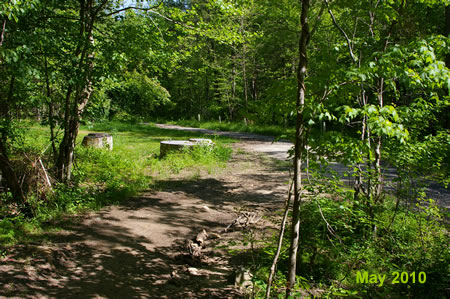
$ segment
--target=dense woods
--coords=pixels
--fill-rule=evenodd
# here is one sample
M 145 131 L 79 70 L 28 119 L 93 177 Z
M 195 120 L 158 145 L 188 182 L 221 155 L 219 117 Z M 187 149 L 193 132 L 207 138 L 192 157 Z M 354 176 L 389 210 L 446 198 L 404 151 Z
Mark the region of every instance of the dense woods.
M 322 283 L 338 296 L 355 295 L 342 281 L 359 268 L 386 273 L 396 270 L 426 272 L 428 285 L 389 286 L 381 290 L 369 285 L 359 287 L 359 295 L 383 296 L 391 292 L 410 296 L 432 292 L 438 298 L 448 290 L 448 233 L 439 223 L 445 221 L 436 203 L 422 189 L 432 180 L 447 188 L 449 182 L 450 140 L 449 102 L 450 76 L 450 6 L 447 0 L 325 0 L 321 1 L 299 0 L 167 0 L 155 1 L 75 0 L 62 1 L 40 0 L 7 0 L 0 2 L 0 167 L 4 189 L 0 196 L 4 211 L 16 207 L 25 218 L 36 217 L 36 205 L 80 185 L 80 171 L 73 175 L 79 125 L 93 125 L 108 121 L 132 122 L 194 120 L 226 123 L 239 122 L 246 126 L 276 125 L 296 144 L 293 153 L 293 207 L 274 285 L 275 290 L 296 297 L 300 288 Z M 45 148 L 24 143 L 29 121 L 45 126 L 49 133 Z M 31 160 L 40 162 L 38 167 L 54 179 L 55 191 L 37 186 L 42 183 L 32 177 L 29 166 Z M 344 186 L 339 177 L 326 168 L 331 160 L 347 166 L 351 184 Z M 264 288 L 275 246 L 271 243 L 264 270 L 257 277 Z M 383 166 L 396 167 L 397 175 L 395 180 L 384 178 Z M 307 166 L 308 178 L 300 176 Z M 0 221 L 9 217 L 5 211 Z

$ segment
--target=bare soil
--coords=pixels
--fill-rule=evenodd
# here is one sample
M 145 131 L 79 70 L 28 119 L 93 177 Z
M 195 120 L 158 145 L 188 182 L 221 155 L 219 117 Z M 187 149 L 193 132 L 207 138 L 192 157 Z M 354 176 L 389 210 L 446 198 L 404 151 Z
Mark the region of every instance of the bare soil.
M 164 125 L 158 125 L 163 128 L 184 130 L 223 135 L 242 140 L 234 145 L 234 155 L 227 168 L 211 173 L 186 170 L 163 181 L 159 181 L 156 189 L 149 190 L 121 205 L 107 207 L 98 212 L 68 218 L 58 224 L 65 229 L 46 235 L 48 242 L 15 246 L 6 249 L 6 255 L 0 257 L 0 297 L 27 298 L 242 298 L 246 292 L 235 284 L 235 275 L 241 273 L 242 267 L 251 268 L 253 249 L 259 240 L 266 239 L 276 232 L 275 224 L 280 218 L 278 213 L 285 199 L 288 186 L 288 170 L 285 163 L 279 162 L 287 157 L 287 150 L 293 145 L 284 141 L 273 142 L 273 138 L 254 134 L 215 131 Z M 193 238 L 204 229 L 209 234 L 201 260 L 188 257 L 185 241 Z M 243 212 L 254 212 L 265 218 L 245 229 L 239 228 L 222 231 Z M 448 208 L 449 192 L 430 186 L 429 190 L 441 205 Z M 396 177 L 394 169 L 387 174 Z M 335 164 L 338 171 L 344 166 Z
M 8 248 L 6 256 L 0 259 L 0 297 L 31 298 L 241 298 L 245 293 L 235 285 L 235 272 L 242 266 L 249 266 L 252 242 L 245 242 L 249 237 L 257 239 L 274 233 L 274 227 L 267 217 L 274 217 L 276 211 L 282 206 L 287 191 L 288 169 L 275 160 L 254 152 L 247 152 L 237 148 L 249 148 L 248 142 L 234 144 L 234 156 L 226 168 L 210 174 L 205 171 L 198 176 L 187 170 L 158 183 L 159 190 L 149 190 L 121 205 L 107 207 L 98 212 L 68 218 L 59 224 L 65 229 L 47 235 L 47 243 L 20 245 Z M 184 242 L 194 237 L 204 228 L 209 234 L 201 260 L 188 257 Z M 267 216 L 246 229 L 238 228 L 222 232 L 242 211 L 255 212 L 260 216 Z M 232 257 L 229 248 L 240 250 L 242 254 Z
M 292 143 L 286 140 L 276 140 L 274 137 L 256 134 L 242 132 L 218 131 L 198 128 L 184 127 L 175 125 L 159 124 L 155 124 L 159 128 L 203 133 L 224 136 L 237 139 L 242 141 L 241 146 L 245 151 L 258 152 L 270 157 L 280 160 L 284 160 L 288 159 L 288 151 L 293 147 Z M 425 192 L 427 197 L 435 200 L 438 205 L 444 209 L 447 214 L 450 209 L 450 188 L 446 188 L 436 182 L 421 178 L 417 178 L 416 184 L 425 185 Z M 385 180 L 385 187 L 387 191 L 395 191 L 395 179 L 398 177 L 396 169 L 386 163 L 382 163 L 382 170 Z M 344 173 L 349 171 L 349 168 L 342 164 L 331 161 L 331 168 L 341 176 L 343 181 L 353 178 L 350 176 L 344 176 Z M 353 182 L 349 182 L 349 186 L 353 186 Z

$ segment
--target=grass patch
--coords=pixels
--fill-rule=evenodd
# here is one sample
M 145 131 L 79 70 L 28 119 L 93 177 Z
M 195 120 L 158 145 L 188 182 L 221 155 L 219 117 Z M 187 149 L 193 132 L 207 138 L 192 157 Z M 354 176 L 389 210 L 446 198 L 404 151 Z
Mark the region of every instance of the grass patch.
M 162 159 L 159 158 L 159 142 L 163 140 L 173 140 L 206 137 L 202 134 L 172 130 L 159 129 L 151 124 L 142 124 L 118 122 L 105 122 L 92 125 L 86 125 L 81 127 L 77 141 L 72 182 L 70 186 L 54 183 L 53 192 L 47 192 L 43 198 L 30 191 L 28 202 L 32 209 L 32 217 L 25 218 L 20 212 L 20 207 L 16 207 L 17 213 L 10 214 L 10 206 L 1 204 L 0 214 L 0 244 L 11 244 L 34 241 L 45 231 L 55 228 L 46 224 L 59 219 L 64 215 L 82 213 L 87 211 L 98 210 L 106 205 L 117 204 L 147 189 L 152 188 L 157 180 L 164 179 L 185 169 L 189 169 L 197 172 L 204 170 L 210 172 L 225 166 L 227 161 L 231 156 L 231 149 L 225 146 L 233 140 L 215 136 L 207 137 L 213 139 L 216 145 L 213 149 L 197 147 L 193 150 L 176 153 L 170 153 Z M 18 159 L 25 154 L 28 158 L 32 152 L 34 156 L 41 156 L 51 176 L 52 170 L 52 160 L 49 144 L 49 128 L 30 123 L 23 123 L 24 132 L 19 143 L 15 148 L 14 158 Z M 106 149 L 87 148 L 80 145 L 83 137 L 90 132 L 106 132 L 113 135 L 113 152 Z M 10 195 L 4 192 L 0 198 L 5 203 Z
M 201 122 L 194 120 L 181 120 L 177 121 L 168 122 L 168 123 L 177 125 L 184 126 L 214 130 L 226 131 L 245 132 L 278 137 L 288 139 L 295 134 L 295 128 L 283 128 L 282 126 L 274 125 L 263 125 L 253 124 L 245 125 L 245 123 L 239 122 L 221 122 L 221 123 L 214 121 L 205 122 Z
M 216 169 L 224 167 L 231 156 L 231 148 L 220 146 L 216 146 L 211 148 L 207 147 L 195 147 L 192 149 L 187 149 L 179 153 L 175 152 L 168 153 L 162 160 L 152 160 L 150 168 L 158 179 L 167 179 L 168 174 L 177 173 L 184 169 L 189 169 L 191 172 L 198 173 L 200 169 L 206 169 L 208 173 L 212 173 Z

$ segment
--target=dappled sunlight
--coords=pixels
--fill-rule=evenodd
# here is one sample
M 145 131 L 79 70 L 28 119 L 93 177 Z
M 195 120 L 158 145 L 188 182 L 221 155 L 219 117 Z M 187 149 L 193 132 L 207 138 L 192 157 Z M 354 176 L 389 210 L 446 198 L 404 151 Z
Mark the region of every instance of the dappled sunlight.
M 120 204 L 104 208 L 98 212 L 60 222 L 59 226 L 64 230 L 46 234 L 48 245 L 33 244 L 10 248 L 7 253 L 7 259 L 2 262 L 0 283 L 6 287 L 0 290 L 0 295 L 7 296 L 35 297 L 43 295 L 68 298 L 81 297 L 161 297 L 170 293 L 173 298 L 185 298 L 190 293 L 200 297 L 225 298 L 237 292 L 229 281 L 232 270 L 225 262 L 224 257 L 213 250 L 204 254 L 210 255 L 211 263 L 202 263 L 195 266 L 200 275 L 186 275 L 181 285 L 170 277 L 175 269 L 182 275 L 186 262 L 182 254 L 185 239 L 194 236 L 202 229 L 212 232 L 220 232 L 230 224 L 240 209 L 247 209 L 264 214 L 266 210 L 282 204 L 287 186 L 283 182 L 287 180 L 285 174 L 276 170 L 277 166 L 274 161 L 257 158 L 254 162 L 235 160 L 234 167 L 226 169 L 216 177 L 212 175 L 195 179 L 173 176 L 169 179 L 156 182 L 156 186 L 164 191 L 149 190 Z M 267 174 L 250 175 L 260 167 L 275 171 Z M 256 160 L 265 165 L 257 167 Z M 254 165 L 250 169 L 241 165 Z

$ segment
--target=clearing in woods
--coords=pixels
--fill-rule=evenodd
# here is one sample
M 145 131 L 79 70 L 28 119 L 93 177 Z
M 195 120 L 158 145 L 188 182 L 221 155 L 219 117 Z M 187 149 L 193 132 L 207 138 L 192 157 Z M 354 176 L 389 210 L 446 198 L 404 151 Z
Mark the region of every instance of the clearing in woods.
M 243 295 L 235 286 L 234 269 L 249 262 L 249 250 L 232 258 L 227 249 L 250 249 L 252 242 L 242 242 L 244 238 L 259 238 L 272 235 L 276 227 L 265 218 L 252 225 L 252 230 L 233 229 L 223 232 L 226 227 L 243 212 L 255 212 L 259 216 L 272 216 L 282 207 L 288 187 L 288 165 L 256 152 L 246 151 L 251 147 L 258 146 L 258 142 L 248 140 L 233 144 L 234 154 L 226 169 L 209 174 L 205 171 L 193 174 L 187 170 L 158 183 L 160 190 L 149 190 L 121 205 L 107 207 L 98 212 L 76 217 L 70 217 L 60 224 L 64 229 L 48 236 L 48 243 L 16 246 L 8 249 L 0 264 L 0 296 L 12 297 L 105 298 L 235 298 Z M 201 261 L 196 261 L 187 256 L 185 241 L 194 237 L 204 229 L 209 233 Z
M 276 232 L 281 210 L 288 188 L 288 163 L 281 161 L 287 158 L 286 152 L 292 145 L 288 142 L 272 142 L 274 138 L 246 133 L 220 132 L 169 125 L 156 125 L 160 128 L 192 131 L 207 134 L 216 133 L 241 140 L 233 144 L 234 154 L 226 169 L 222 169 L 214 173 L 203 172 L 199 173 L 186 170 L 163 181 L 159 181 L 160 190 L 150 190 L 122 205 L 112 206 L 87 215 L 69 218 L 61 225 L 65 229 L 48 236 L 48 244 L 31 244 L 10 248 L 1 260 L 0 271 L 0 296 L 86 298 L 132 298 L 236 298 L 244 295 L 235 285 L 235 270 L 252 262 L 252 241 L 271 236 Z M 186 240 L 194 238 L 204 229 L 210 234 L 203 246 L 201 262 L 187 257 Z M 222 232 L 234 219 L 245 212 L 257 213 L 258 217 L 266 216 L 246 230 L 238 229 Z M 431 184 L 427 192 L 443 206 L 449 208 L 449 191 Z M 396 176 L 395 170 L 387 168 L 385 174 L 391 178 Z M 239 254 L 232 256 L 228 249 L 240 249 Z M 345 167 L 335 163 L 334 170 L 343 171 Z

